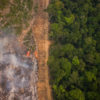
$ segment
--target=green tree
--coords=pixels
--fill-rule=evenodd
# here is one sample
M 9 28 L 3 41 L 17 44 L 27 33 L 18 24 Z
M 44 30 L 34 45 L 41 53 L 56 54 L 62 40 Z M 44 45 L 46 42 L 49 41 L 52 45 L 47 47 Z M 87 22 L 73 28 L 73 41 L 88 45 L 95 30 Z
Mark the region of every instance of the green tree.
M 74 56 L 72 60 L 72 64 L 76 66 L 80 64 L 79 60 L 77 56 Z
M 71 64 L 68 60 L 68 59 L 63 58 L 59 61 L 61 62 L 61 67 L 64 71 L 67 78 L 70 74 L 71 72 Z
M 91 91 L 90 90 L 87 94 L 88 100 L 99 100 L 100 99 L 100 95 L 98 93 Z
M 79 89 L 76 89 L 72 90 L 69 92 L 70 100 L 85 100 L 85 97 L 83 92 Z
M 63 54 L 67 56 L 68 58 L 72 58 L 74 55 L 75 50 L 76 50 L 74 46 L 75 45 L 69 44 L 67 44 L 63 46 L 62 50 Z
M 75 17 L 76 16 L 72 15 L 69 17 L 65 17 L 65 21 L 69 24 L 72 24 L 74 22 L 75 18 Z
M 88 82 L 93 82 L 91 81 L 96 80 L 96 78 L 95 74 L 89 71 L 87 71 L 86 73 L 85 71 L 86 78 Z
M 73 71 L 71 75 L 70 76 L 69 80 L 70 84 L 76 84 L 76 86 L 79 80 L 79 76 L 77 71 Z

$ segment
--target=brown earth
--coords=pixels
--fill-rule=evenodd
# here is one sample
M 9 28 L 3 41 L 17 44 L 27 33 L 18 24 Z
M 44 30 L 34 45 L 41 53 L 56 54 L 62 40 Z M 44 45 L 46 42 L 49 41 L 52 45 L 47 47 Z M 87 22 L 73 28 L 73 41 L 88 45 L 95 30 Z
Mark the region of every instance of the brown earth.
M 35 4 L 38 4 L 38 8 L 37 15 L 35 19 L 35 21 L 33 27 L 33 33 L 37 47 L 38 57 L 38 68 L 39 66 L 38 74 L 39 78 L 37 86 L 38 88 L 37 87 L 38 95 L 38 100 L 52 100 L 51 91 L 51 90 L 49 82 L 49 73 L 47 64 L 49 51 L 49 46 L 50 42 L 48 40 L 48 34 L 49 24 L 48 17 L 48 13 L 43 10 L 46 9 L 49 3 L 49 0 L 38 0 L 38 1 L 36 0 Z
M 50 41 L 48 39 L 49 23 L 48 18 L 49 20 L 48 13 L 43 10 L 46 9 L 48 7 L 49 1 L 50 0 L 34 0 L 34 8 L 37 4 L 38 6 L 37 10 L 38 9 L 34 17 L 30 22 L 30 24 L 28 28 L 22 31 L 22 33 L 20 37 L 19 38 L 20 43 L 23 44 L 23 40 L 29 30 L 32 28 L 32 30 L 36 44 L 37 47 L 36 48 L 38 55 L 38 68 L 39 66 L 38 72 L 38 76 L 39 80 L 38 78 L 37 88 L 38 96 L 38 100 L 52 100 L 51 88 L 49 82 L 49 69 L 47 65 L 48 57 L 49 53 L 49 49 Z M 33 14 L 34 16 L 34 11 Z

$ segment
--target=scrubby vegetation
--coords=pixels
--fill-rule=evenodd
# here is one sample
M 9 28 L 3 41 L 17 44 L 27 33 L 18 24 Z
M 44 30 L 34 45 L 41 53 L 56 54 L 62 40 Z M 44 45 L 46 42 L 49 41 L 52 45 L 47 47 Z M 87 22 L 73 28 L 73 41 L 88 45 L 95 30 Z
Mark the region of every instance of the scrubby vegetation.
M 100 22 L 100 5 L 99 0 L 51 0 L 51 4 L 49 6 L 47 10 L 49 13 L 51 25 L 50 26 L 50 30 L 49 37 L 52 42 L 52 44 L 50 50 L 50 54 L 48 64 L 50 69 L 51 79 L 50 81 L 52 85 L 53 90 L 53 94 L 54 100 L 100 100 L 100 30 L 99 26 Z
M 35 49 L 35 44 L 34 39 L 32 33 L 32 26 L 30 26 L 30 21 L 31 23 L 35 15 L 35 10 L 36 10 L 33 5 L 33 0 L 0 0 L 0 30 L 4 32 L 5 33 L 10 34 L 12 33 L 17 35 L 18 36 L 22 34 L 23 30 L 27 30 L 28 27 L 29 29 L 29 27 L 31 28 L 27 31 L 26 35 L 27 34 L 24 38 L 24 42 L 23 40 L 24 45 L 28 51 L 30 49 L 32 51 L 36 50 Z
M 35 43 L 32 31 L 32 29 L 30 29 L 30 30 L 24 38 L 24 44 L 26 49 L 28 50 L 31 49 L 29 50 L 33 52 L 35 49 Z
M 9 9 L 7 13 L 4 15 L 3 16 L 1 12 L 0 17 L 0 18 L 4 19 L 0 21 L 2 22 L 0 22 L 1 23 L 1 27 L 0 28 L 4 28 L 4 29 L 8 27 L 13 27 L 16 31 L 15 30 L 16 34 L 21 34 L 22 30 L 23 29 L 24 29 L 29 26 L 29 20 L 31 20 L 32 19 L 34 15 L 33 14 L 33 9 L 32 11 L 33 7 L 33 0 L 11 0 L 13 1 L 9 3 L 5 2 L 10 0 L 1 0 L 0 3 L 0 5 L 3 5 L 1 7 L 5 5 L 7 4 L 5 3 L 9 4 L 8 10 Z
M 9 1 L 10 0 L 0 0 L 0 10 L 2 10 L 8 5 Z

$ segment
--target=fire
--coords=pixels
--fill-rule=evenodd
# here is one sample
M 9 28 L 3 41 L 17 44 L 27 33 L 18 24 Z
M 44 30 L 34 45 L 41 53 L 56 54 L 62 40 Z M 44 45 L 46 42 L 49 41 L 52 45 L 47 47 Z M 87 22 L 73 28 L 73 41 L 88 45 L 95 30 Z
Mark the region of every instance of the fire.
M 6 34 L 6 36 L 0 36 L 0 100 L 32 100 L 36 100 L 38 99 L 37 94 L 37 84 L 38 78 L 37 74 L 38 70 L 37 61 L 34 56 L 35 55 L 31 55 L 32 50 L 29 48 L 26 53 L 27 54 L 23 55 L 24 54 L 26 49 L 25 50 L 21 47 L 19 42 L 17 41 L 16 37 L 12 36 L 8 36 L 8 38 Z
M 35 50 L 34 54 L 35 58 L 38 58 L 38 54 L 36 50 Z
M 36 50 L 35 49 L 34 54 L 35 58 L 38 58 L 38 54 Z M 26 56 L 29 57 L 30 57 L 31 52 L 29 51 L 31 50 L 27 51 Z
M 27 51 L 27 52 L 26 56 L 29 57 L 30 55 L 30 51 Z

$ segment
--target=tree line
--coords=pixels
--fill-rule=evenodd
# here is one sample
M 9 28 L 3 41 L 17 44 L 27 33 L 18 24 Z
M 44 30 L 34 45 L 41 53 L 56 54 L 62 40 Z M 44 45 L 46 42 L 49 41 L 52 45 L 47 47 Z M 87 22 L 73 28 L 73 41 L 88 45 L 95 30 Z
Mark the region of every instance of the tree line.
M 48 63 L 51 77 L 50 82 L 52 86 L 53 92 L 53 96 L 54 100 L 100 100 L 100 49 L 100 30 L 99 26 L 100 22 L 100 4 L 99 0 L 51 0 L 50 4 L 47 10 L 49 14 L 50 20 L 50 28 L 49 39 L 51 40 L 52 44 L 50 48 L 49 58 Z

